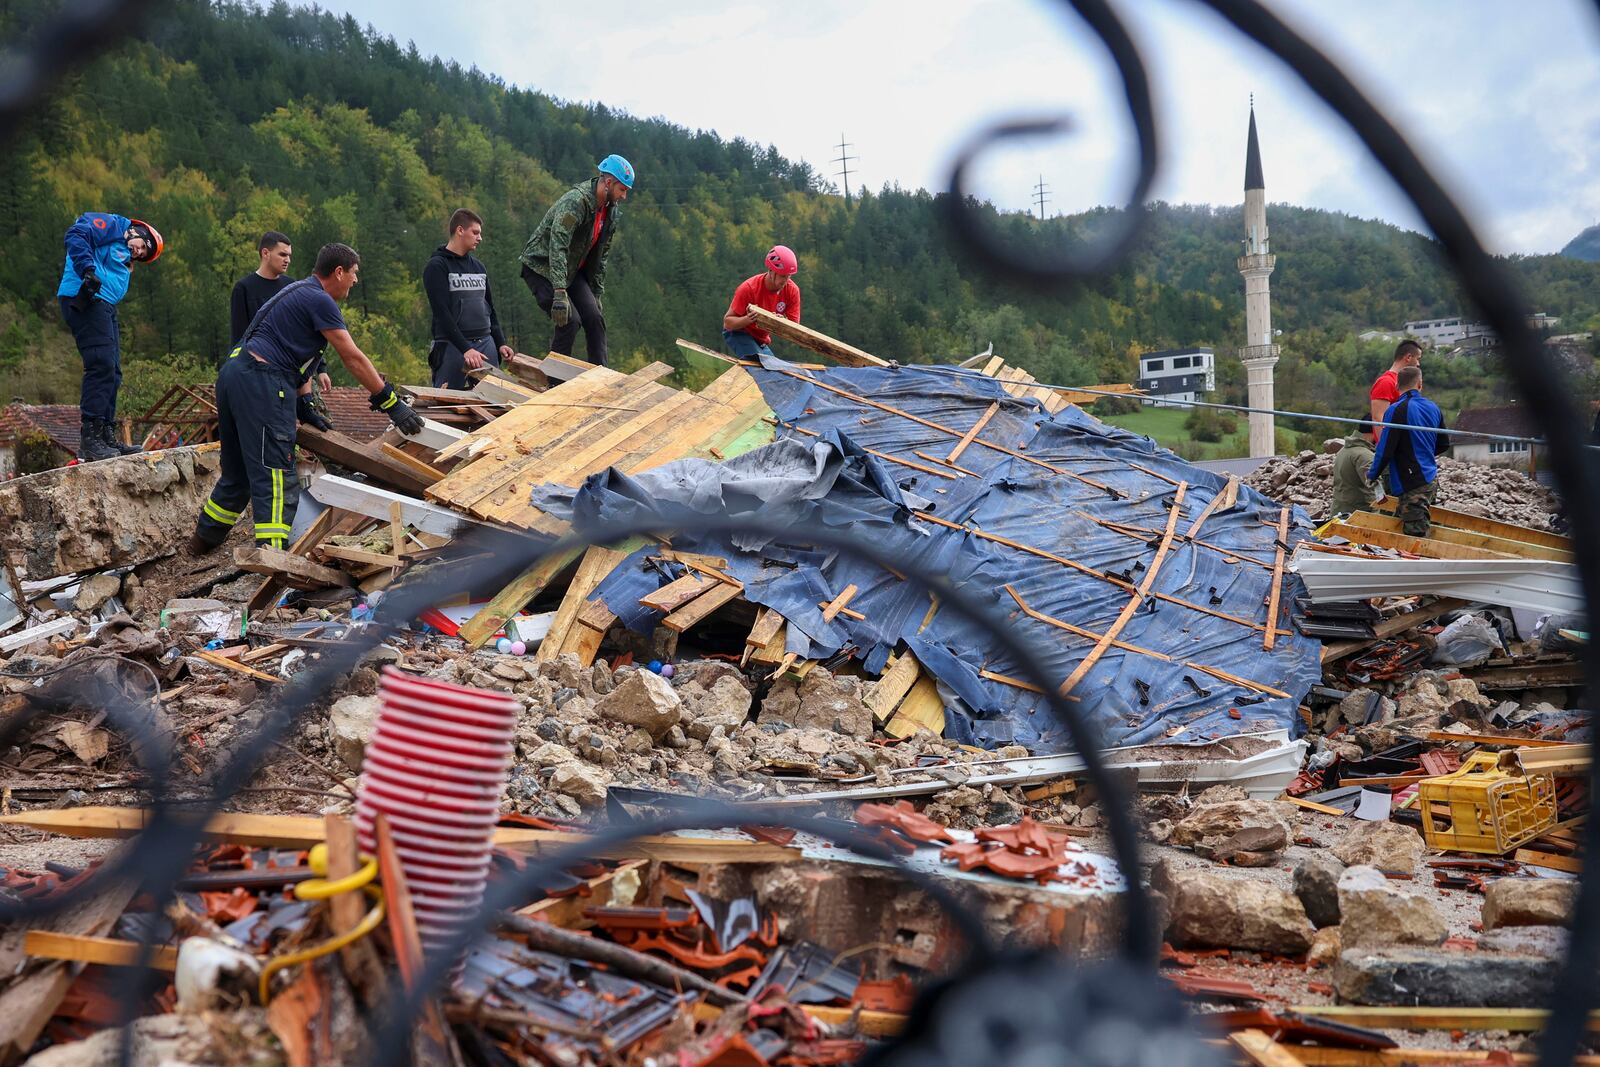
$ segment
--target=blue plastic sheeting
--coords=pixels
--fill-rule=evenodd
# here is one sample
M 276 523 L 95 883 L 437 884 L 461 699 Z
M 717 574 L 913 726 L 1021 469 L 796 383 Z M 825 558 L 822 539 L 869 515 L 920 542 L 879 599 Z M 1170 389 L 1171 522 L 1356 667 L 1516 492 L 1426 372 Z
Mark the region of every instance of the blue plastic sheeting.
M 534 503 L 577 524 L 655 518 L 674 531 L 674 548 L 724 557 L 752 602 L 773 607 L 788 619 L 789 649 L 814 660 L 853 654 L 874 674 L 902 642 L 939 681 L 947 698 L 946 736 L 989 748 L 1018 742 L 1037 752 L 1068 750 L 1071 740 L 1037 693 L 986 676 L 1020 677 L 1021 671 L 987 631 L 942 608 L 929 619 L 930 599 L 911 584 L 847 554 L 817 551 L 804 532 L 819 527 L 859 540 L 893 559 L 902 574 L 944 575 L 987 605 L 1040 655 L 1054 679 L 1066 681 L 1130 604 L 1138 608 L 1070 692 L 1112 745 L 1198 740 L 1275 727 L 1300 732 L 1299 703 L 1320 676 L 1320 643 L 1291 631 L 1286 608 L 1300 589 L 1297 577 L 1285 574 L 1275 648 L 1263 650 L 1280 506 L 1241 484 L 1231 506 L 1218 505 L 1188 537 L 1206 506 L 1229 487 L 1225 477 L 1191 466 L 1150 440 L 1110 427 L 1071 406 L 1051 417 L 1035 401 L 1011 398 L 993 378 L 946 368 L 846 368 L 806 372 L 774 358 L 751 370 L 781 423 L 778 441 L 725 464 L 685 459 L 633 477 L 611 470 L 592 476 L 578 491 L 552 486 L 535 490 Z M 654 548 L 638 551 L 599 586 L 596 594 L 631 627 L 647 630 L 662 618 L 637 600 L 667 582 L 669 573 L 650 564 Z M 746 514 L 786 526 L 788 535 L 742 540 L 695 531 L 697 517 Z M 822 606 L 851 583 L 859 588 L 849 606 L 866 617 L 822 621 Z M 948 466 L 942 462 L 993 404 L 996 408 L 979 435 Z M 1173 535 L 1153 581 L 1149 577 L 1181 487 Z M 1296 509 L 1285 548 L 1309 536 L 1310 522 Z M 973 529 L 1028 547 L 1030 552 L 973 535 Z M 884 458 L 882 454 L 950 475 L 943 478 Z M 1256 684 L 1227 682 L 1202 667 Z M 921 515 L 965 527 L 952 530 Z

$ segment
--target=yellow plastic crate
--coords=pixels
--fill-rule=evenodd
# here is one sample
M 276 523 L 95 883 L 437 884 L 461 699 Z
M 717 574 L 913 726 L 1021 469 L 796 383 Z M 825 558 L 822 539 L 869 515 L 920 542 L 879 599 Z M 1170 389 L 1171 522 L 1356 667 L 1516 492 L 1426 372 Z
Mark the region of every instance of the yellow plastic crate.
M 1543 774 L 1519 775 L 1498 769 L 1496 754 L 1481 752 L 1473 754 L 1459 769 L 1446 775 L 1423 780 L 1417 789 L 1425 840 L 1430 848 L 1498 855 L 1506 854 L 1552 828 L 1558 820 L 1554 775 Z

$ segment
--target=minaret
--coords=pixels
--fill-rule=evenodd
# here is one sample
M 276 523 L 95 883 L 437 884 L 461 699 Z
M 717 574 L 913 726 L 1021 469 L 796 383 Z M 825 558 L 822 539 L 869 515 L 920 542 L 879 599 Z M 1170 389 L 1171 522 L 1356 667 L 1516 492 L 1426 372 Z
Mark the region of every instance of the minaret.
M 1252 100 L 1249 123 L 1245 177 L 1244 223 L 1245 227 L 1244 254 L 1238 258 L 1238 268 L 1244 279 L 1246 302 L 1246 339 L 1239 353 L 1247 374 L 1249 407 L 1259 409 L 1274 408 L 1274 367 L 1279 358 L 1279 346 L 1274 343 L 1270 309 L 1269 278 L 1275 266 L 1275 257 L 1270 252 L 1263 173 Z M 1250 455 L 1253 459 L 1276 455 L 1273 415 L 1252 413 L 1248 416 Z

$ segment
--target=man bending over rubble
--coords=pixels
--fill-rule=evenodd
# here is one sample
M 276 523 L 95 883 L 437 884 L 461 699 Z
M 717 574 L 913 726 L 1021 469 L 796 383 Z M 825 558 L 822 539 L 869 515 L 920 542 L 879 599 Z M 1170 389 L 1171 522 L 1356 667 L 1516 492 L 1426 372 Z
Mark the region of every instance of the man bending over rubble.
M 1448 436 L 1436 431 L 1443 428 L 1442 413 L 1435 403 L 1421 395 L 1423 381 L 1420 367 L 1408 366 L 1398 370 L 1397 383 L 1401 396 L 1383 413 L 1382 422 L 1402 424 L 1413 428 L 1384 427 L 1368 477 L 1375 480 L 1387 472 L 1385 486 L 1398 497 L 1397 513 L 1406 536 L 1427 537 L 1431 523 L 1430 505 L 1436 497 L 1437 457 L 1448 448 Z
M 800 321 L 801 293 L 793 279 L 798 270 L 797 256 L 786 245 L 776 245 L 765 256 L 765 272 L 747 279 L 737 287 L 723 321 L 723 341 L 733 355 L 746 359 L 753 359 L 762 354 L 771 355 L 769 332 L 754 325 L 754 317 L 750 312 L 751 308 L 758 307 L 796 322 Z
M 333 428 L 312 405 L 311 380 L 324 345 L 330 344 L 353 376 L 369 391 L 371 407 L 385 412 L 402 434 L 415 435 L 424 425 L 354 342 L 337 307 L 358 281 L 360 255 L 348 245 L 333 243 L 319 250 L 312 276 L 284 287 L 260 308 L 219 372 L 216 390 L 221 477 L 202 509 L 188 547 L 195 556 L 209 552 L 223 542 L 248 501 L 253 506 L 256 545 L 282 549 L 290 534 L 299 493 L 292 460 L 298 420 L 325 429 Z

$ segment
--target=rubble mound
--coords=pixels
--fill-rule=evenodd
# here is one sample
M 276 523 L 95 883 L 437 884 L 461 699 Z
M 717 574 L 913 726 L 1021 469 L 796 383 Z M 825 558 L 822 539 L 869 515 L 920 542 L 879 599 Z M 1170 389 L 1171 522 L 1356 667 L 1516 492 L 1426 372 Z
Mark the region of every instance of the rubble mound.
M 1559 505 L 1555 494 L 1522 472 L 1510 468 L 1469 463 L 1440 458 L 1438 507 L 1538 529 L 1549 529 Z M 1330 498 L 1334 455 L 1306 450 L 1293 456 L 1270 459 L 1245 478 L 1245 483 L 1282 503 L 1303 505 L 1313 519 L 1326 518 Z

